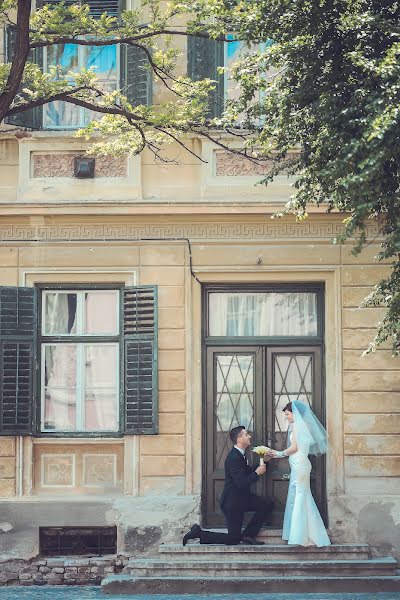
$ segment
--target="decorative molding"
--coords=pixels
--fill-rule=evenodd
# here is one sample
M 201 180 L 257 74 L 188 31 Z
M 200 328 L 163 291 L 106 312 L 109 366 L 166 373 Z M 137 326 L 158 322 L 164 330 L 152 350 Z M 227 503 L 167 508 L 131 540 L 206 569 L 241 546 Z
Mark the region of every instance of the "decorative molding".
M 72 454 L 41 454 L 41 487 L 75 487 L 75 456 Z
M 231 154 L 225 151 L 216 151 L 214 155 L 215 167 L 215 176 L 259 176 L 267 174 L 273 166 L 273 160 L 262 163 L 257 163 L 243 158 L 242 156 Z
M 194 241 L 199 240 L 245 240 L 250 241 L 267 240 L 300 240 L 304 239 L 331 240 L 343 231 L 342 223 L 329 221 L 317 222 L 285 223 L 278 220 L 271 223 L 221 223 L 173 224 L 157 225 L 151 224 L 129 225 L 79 225 L 33 226 L 18 225 L 0 226 L 0 242 L 14 241 L 29 242 L 41 241 L 45 242 L 58 241 L 138 241 L 151 239 L 177 240 L 187 238 Z M 367 229 L 367 237 L 376 237 L 378 233 L 378 225 L 370 225 Z
M 74 177 L 74 158 L 78 156 L 87 156 L 82 152 L 66 152 L 38 153 L 34 152 L 31 154 L 33 177 L 35 178 Z M 95 178 L 104 177 L 126 177 L 127 173 L 127 162 L 126 157 L 95 157 Z
M 117 458 L 115 454 L 83 454 L 83 485 L 86 487 L 99 487 L 116 486 L 117 480 Z

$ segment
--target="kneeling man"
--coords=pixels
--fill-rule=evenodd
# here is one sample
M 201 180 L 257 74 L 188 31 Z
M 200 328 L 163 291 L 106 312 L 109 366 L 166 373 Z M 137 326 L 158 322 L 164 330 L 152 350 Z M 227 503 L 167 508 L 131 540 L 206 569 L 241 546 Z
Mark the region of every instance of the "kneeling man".
M 267 497 L 263 498 L 251 493 L 251 485 L 257 481 L 260 477 L 266 473 L 266 464 L 255 467 L 248 466 L 244 451 L 250 446 L 251 437 L 244 426 L 236 426 L 230 432 L 230 438 L 234 445 L 225 461 L 225 480 L 223 492 L 220 500 L 220 504 L 227 523 L 228 534 L 202 530 L 198 524 L 193 525 L 183 539 L 184 547 L 190 539 L 200 539 L 200 544 L 221 544 L 236 545 L 241 542 L 246 544 L 259 545 L 264 543 L 256 541 L 257 535 L 263 523 L 273 508 L 273 500 Z M 242 527 L 244 515 L 248 510 L 255 513 L 242 534 Z M 266 456 L 267 461 L 271 458 Z

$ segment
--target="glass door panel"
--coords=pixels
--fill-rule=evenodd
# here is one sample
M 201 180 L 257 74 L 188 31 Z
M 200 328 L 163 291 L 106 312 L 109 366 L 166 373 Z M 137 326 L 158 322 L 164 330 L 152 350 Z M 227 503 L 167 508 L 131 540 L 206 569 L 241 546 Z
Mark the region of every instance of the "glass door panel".
M 237 348 L 209 348 L 207 355 L 207 393 L 206 418 L 207 426 L 206 437 L 207 441 L 205 450 L 207 470 L 205 480 L 205 488 L 206 520 L 208 526 L 224 526 L 224 520 L 219 507 L 219 501 L 224 482 L 224 462 L 232 446 L 229 436 L 230 429 L 238 425 L 244 425 L 254 437 L 261 428 L 261 421 L 258 417 L 261 405 L 259 397 L 256 403 L 256 396 L 260 396 L 262 381 L 262 365 L 260 349 L 250 348 L 243 349 Z
M 266 357 L 267 417 L 268 437 L 275 449 L 282 450 L 290 445 L 288 423 L 283 412 L 284 405 L 296 400 L 307 403 L 323 423 L 324 419 L 322 408 L 321 383 L 321 354 L 319 348 L 272 348 L 267 349 Z M 282 523 L 287 494 L 290 475 L 289 459 L 272 460 L 266 479 L 266 493 L 275 498 L 274 524 L 280 527 Z M 311 457 L 313 467 L 311 475 L 311 485 L 314 496 L 321 513 L 325 515 L 325 505 L 323 480 L 324 458 Z

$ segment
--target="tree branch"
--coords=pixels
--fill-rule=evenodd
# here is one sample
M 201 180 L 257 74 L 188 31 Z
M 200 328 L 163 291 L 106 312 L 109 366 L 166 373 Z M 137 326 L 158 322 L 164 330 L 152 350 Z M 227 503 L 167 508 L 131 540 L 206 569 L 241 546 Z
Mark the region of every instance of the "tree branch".
M 162 35 L 193 37 L 199 37 L 207 39 L 213 39 L 230 43 L 238 40 L 228 39 L 222 35 L 213 38 L 207 33 L 191 33 L 186 31 L 170 29 L 162 29 L 158 30 L 154 30 L 138 35 L 123 37 L 114 37 L 110 39 L 104 39 L 100 40 L 96 39 L 85 39 L 81 37 L 71 36 L 64 36 L 56 37 L 51 40 L 44 40 L 30 43 L 30 49 L 41 48 L 58 44 L 73 44 L 85 46 L 104 46 L 120 44 L 129 44 L 137 42 Z M 40 35 L 52 36 L 57 35 L 56 32 L 44 32 Z M 79 33 L 79 36 L 93 35 L 93 32 L 89 31 Z

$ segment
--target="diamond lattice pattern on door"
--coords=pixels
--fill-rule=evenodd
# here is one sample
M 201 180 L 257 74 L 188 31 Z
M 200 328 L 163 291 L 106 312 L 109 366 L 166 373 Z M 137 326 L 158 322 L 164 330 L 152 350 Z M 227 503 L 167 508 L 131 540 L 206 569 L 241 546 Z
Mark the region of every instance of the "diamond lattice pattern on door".
M 215 468 L 222 468 L 231 445 L 228 432 L 237 425 L 243 425 L 252 433 L 254 422 L 254 354 L 218 354 L 216 358 L 216 380 L 215 413 L 216 439 Z

